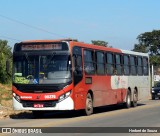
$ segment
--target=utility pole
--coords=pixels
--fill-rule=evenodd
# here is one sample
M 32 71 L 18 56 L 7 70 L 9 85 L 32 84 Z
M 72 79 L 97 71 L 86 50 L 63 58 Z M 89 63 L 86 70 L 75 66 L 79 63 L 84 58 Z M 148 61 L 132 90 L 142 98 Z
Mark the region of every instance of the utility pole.
M 152 82 L 152 87 L 154 87 L 154 68 L 152 64 L 151 69 L 151 74 L 152 80 L 151 78 Z

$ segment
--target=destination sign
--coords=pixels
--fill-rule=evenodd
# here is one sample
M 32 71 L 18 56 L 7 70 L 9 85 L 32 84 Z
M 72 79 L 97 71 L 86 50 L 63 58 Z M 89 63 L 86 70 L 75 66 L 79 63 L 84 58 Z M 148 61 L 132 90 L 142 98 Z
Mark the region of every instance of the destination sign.
M 62 44 L 58 43 L 53 43 L 51 44 L 25 44 L 21 46 L 21 50 L 23 51 L 38 50 L 62 50 Z

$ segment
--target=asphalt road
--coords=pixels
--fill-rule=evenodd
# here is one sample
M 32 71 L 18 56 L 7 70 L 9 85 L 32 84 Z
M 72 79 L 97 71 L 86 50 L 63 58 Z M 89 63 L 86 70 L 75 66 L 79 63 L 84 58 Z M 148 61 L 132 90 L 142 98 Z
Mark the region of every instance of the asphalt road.
M 13 115 L 9 117 L 11 118 L 0 120 L 0 127 L 80 127 L 77 129 L 81 129 L 81 127 L 94 127 L 96 128 L 89 130 L 93 133 L 91 134 L 82 134 L 79 132 L 70 134 L 66 133 L 64 134 L 65 129 L 63 130 L 62 128 L 62 134 L 55 134 L 60 136 L 81 135 L 90 135 L 94 136 L 101 135 L 123 135 L 121 136 L 130 135 L 138 135 L 136 136 L 143 135 L 149 135 L 147 134 L 138 133 L 132 134 L 113 134 L 105 133 L 97 134 L 101 129 L 103 127 L 111 127 L 115 128 L 114 131 L 115 133 L 118 128 L 115 127 L 132 127 L 130 128 L 137 127 L 160 127 L 160 100 L 148 100 L 146 101 L 140 101 L 137 107 L 136 108 L 124 109 L 121 105 L 115 106 L 108 106 L 104 107 L 96 108 L 93 115 L 89 116 L 83 116 L 82 111 L 76 112 L 59 112 L 49 113 L 45 114 L 43 118 L 36 119 L 31 115 L 33 114 L 29 113 L 20 114 L 17 116 Z M 149 136 L 160 135 L 160 134 L 150 133 Z M 75 130 L 74 128 L 70 128 L 68 129 Z M 49 134 L 52 135 L 54 134 Z

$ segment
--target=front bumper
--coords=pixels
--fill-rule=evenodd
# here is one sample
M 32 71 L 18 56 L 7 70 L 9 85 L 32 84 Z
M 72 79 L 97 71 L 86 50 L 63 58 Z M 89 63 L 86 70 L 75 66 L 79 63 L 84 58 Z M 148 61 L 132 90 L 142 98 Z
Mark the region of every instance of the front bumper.
M 41 108 L 27 107 L 23 107 L 23 104 L 19 102 L 13 97 L 13 106 L 14 110 L 73 110 L 74 108 L 74 103 L 71 97 L 69 97 L 60 102 L 57 102 L 54 107 L 45 107 Z

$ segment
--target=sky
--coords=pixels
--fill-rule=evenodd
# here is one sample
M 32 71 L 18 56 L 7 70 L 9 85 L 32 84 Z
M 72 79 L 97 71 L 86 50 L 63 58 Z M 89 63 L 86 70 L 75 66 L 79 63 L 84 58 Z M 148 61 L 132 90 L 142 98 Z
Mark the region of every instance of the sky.
M 77 39 L 86 43 L 91 43 L 91 40 L 102 40 L 108 42 L 110 46 L 121 49 L 130 50 L 134 48 L 134 44 L 138 43 L 137 36 L 145 32 L 149 32 L 153 30 L 160 30 L 160 0 L 0 0 L 0 39 L 7 40 L 9 45 L 13 47 L 15 43 L 20 42 L 25 40 L 42 39 L 55 39 L 70 38 Z

